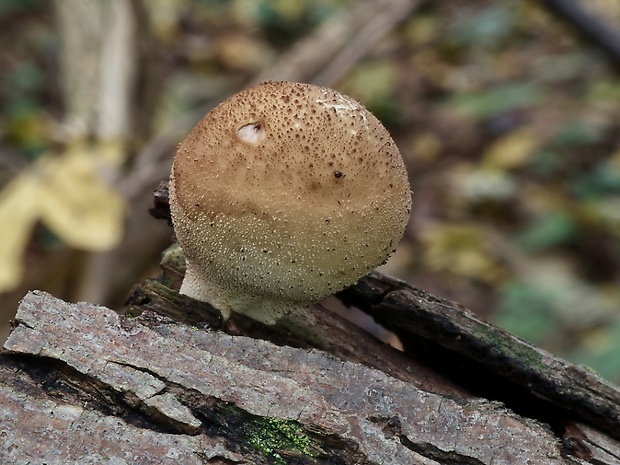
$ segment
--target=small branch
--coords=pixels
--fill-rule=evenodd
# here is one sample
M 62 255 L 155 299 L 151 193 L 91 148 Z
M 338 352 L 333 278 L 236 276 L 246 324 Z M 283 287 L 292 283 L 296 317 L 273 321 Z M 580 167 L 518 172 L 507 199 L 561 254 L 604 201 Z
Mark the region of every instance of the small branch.
M 421 0 L 392 0 L 377 4 L 377 10 L 367 23 L 357 30 L 346 44 L 311 81 L 320 84 L 338 82 L 384 38 L 399 24 L 406 19 L 425 2 Z
M 620 389 L 583 367 L 576 366 L 550 354 L 490 324 L 483 322 L 472 312 L 460 305 L 443 299 L 394 278 L 374 272 L 357 284 L 340 293 L 339 297 L 347 304 L 356 306 L 373 317 L 379 323 L 398 334 L 406 346 L 413 341 L 416 347 L 427 345 L 427 362 L 442 373 L 451 373 L 468 387 L 476 390 L 493 391 L 489 384 L 496 386 L 496 398 L 518 409 L 528 409 L 527 403 L 533 402 L 527 393 L 554 405 L 551 415 L 559 419 L 577 414 L 579 418 L 599 427 L 620 440 Z M 460 363 L 468 364 L 465 373 L 459 374 L 455 368 Z M 473 375 L 477 373 L 488 377 L 482 379 Z M 515 395 L 525 396 L 520 403 Z M 435 353 L 433 347 L 444 348 Z
M 543 0 L 543 5 L 557 16 L 561 18 L 570 24 L 588 41 L 605 51 L 613 61 L 615 67 L 620 68 L 620 34 L 617 29 L 606 23 L 602 20 L 589 13 L 580 5 L 579 0 Z
M 273 63 L 268 64 L 265 68 L 250 80 L 249 85 L 271 80 L 277 80 L 320 83 L 325 86 L 331 86 L 355 65 L 368 54 L 371 49 L 395 27 L 423 4 L 425 0 L 366 0 L 356 4 L 349 10 L 326 21 L 305 37 L 294 44 Z M 118 184 L 121 191 L 129 200 L 134 200 L 155 182 L 165 176 L 170 170 L 170 159 L 176 145 L 196 122 L 218 102 L 213 101 L 178 119 L 174 126 L 153 137 L 136 156 L 133 168 Z
M 280 56 L 278 60 L 256 76 L 251 82 L 258 83 L 270 80 L 281 80 L 307 82 L 312 82 L 327 86 L 333 85 L 358 62 L 367 55 L 374 46 L 401 22 L 408 17 L 423 4 L 425 0 L 366 0 L 357 3 L 349 10 L 326 21 Z

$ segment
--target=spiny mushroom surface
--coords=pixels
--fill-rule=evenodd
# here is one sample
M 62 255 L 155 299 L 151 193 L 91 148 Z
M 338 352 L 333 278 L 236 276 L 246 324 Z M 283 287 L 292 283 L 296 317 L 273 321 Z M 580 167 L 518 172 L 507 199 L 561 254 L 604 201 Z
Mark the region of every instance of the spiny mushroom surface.
M 181 289 L 182 294 L 213 304 L 227 318 L 232 310 L 272 325 L 282 315 L 320 300 L 352 284 L 386 261 L 403 235 L 411 209 L 410 185 L 400 153 L 386 129 L 362 104 L 334 90 L 307 84 L 283 82 L 267 82 L 248 89 L 229 98 L 207 114 L 179 146 L 172 168 L 170 187 L 170 206 L 177 239 L 187 258 L 187 270 Z

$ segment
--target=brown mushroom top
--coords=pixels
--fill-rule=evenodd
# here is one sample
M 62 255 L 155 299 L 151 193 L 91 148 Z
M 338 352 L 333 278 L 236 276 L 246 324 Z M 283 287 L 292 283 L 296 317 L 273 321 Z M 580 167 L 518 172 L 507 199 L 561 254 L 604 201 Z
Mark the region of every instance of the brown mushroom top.
M 240 311 L 260 298 L 299 307 L 318 300 L 351 284 L 385 261 L 401 238 L 408 220 L 411 206 L 410 186 L 401 156 L 391 137 L 379 121 L 358 102 L 331 89 L 300 83 L 268 82 L 248 89 L 224 101 L 205 116 L 179 146 L 171 175 L 171 206 L 177 237 L 195 276 L 209 280 L 209 292 L 224 294 L 214 300 L 235 300 L 229 306 Z M 209 301 L 203 290 L 191 290 L 201 285 L 188 283 L 182 292 Z

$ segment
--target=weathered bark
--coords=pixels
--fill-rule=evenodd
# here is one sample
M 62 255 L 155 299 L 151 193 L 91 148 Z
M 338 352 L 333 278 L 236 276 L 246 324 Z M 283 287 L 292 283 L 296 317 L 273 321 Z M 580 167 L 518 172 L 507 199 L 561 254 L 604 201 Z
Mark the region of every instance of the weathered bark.
M 236 314 L 223 326 L 218 310 L 176 293 L 183 273 L 184 258 L 174 247 L 163 256 L 164 279 L 137 285 L 128 301 L 125 315 L 86 303 L 68 304 L 42 292 L 29 292 L 20 305 L 13 330 L 0 357 L 0 463 L 142 463 L 475 464 L 620 464 L 620 391 L 587 370 L 569 364 L 482 321 L 466 309 L 376 272 L 338 295 L 345 302 L 358 307 L 398 334 L 406 347 L 404 353 L 382 343 L 360 329 L 318 305 L 286 317 L 270 328 Z M 157 213 L 167 217 L 165 185 L 159 192 Z
M 86 304 L 69 305 L 46 294 L 34 292 L 25 297 L 18 311 L 16 327 L 5 346 L 8 353 L 2 357 L 2 428 L 6 446 L 3 462 L 96 463 L 104 457 L 155 463 L 198 463 L 205 458 L 219 457 L 223 463 L 433 463 L 514 463 L 517 458 L 525 463 L 565 464 L 555 433 L 534 420 L 520 417 L 500 404 L 466 396 L 452 398 L 422 389 L 377 370 L 312 349 L 281 346 L 269 342 L 180 324 L 149 311 L 136 318 L 124 318 L 107 309 Z

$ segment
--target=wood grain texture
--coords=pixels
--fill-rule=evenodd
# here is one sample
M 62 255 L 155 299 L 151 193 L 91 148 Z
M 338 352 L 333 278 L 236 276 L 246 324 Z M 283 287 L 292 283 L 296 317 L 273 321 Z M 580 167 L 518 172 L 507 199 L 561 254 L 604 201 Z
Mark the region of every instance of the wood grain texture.
M 16 326 L 5 346 L 4 365 L 12 361 L 21 364 L 20 376 L 32 379 L 29 392 L 20 392 L 3 381 L 1 427 L 6 442 L 14 445 L 0 453 L 7 464 L 26 459 L 51 463 L 93 463 L 104 455 L 131 463 L 158 459 L 160 463 L 194 463 L 199 457 L 189 458 L 198 450 L 203 457 L 224 457 L 231 463 L 276 463 L 279 456 L 287 463 L 459 463 L 510 464 L 518 456 L 526 463 L 566 464 L 553 432 L 539 422 L 517 416 L 500 404 L 477 398 L 463 400 L 435 394 L 361 364 L 342 360 L 319 350 L 275 345 L 268 341 L 187 326 L 149 313 L 137 318 L 125 318 L 108 309 L 88 304 L 68 304 L 42 292 L 31 292 L 24 298 L 17 314 Z M 284 440 L 273 441 L 279 447 L 258 445 L 270 426 L 277 431 L 293 429 L 295 438 L 303 438 L 303 446 L 286 445 Z M 40 364 L 48 364 L 47 374 L 28 368 Z M 107 412 L 103 399 L 118 405 L 115 411 Z

